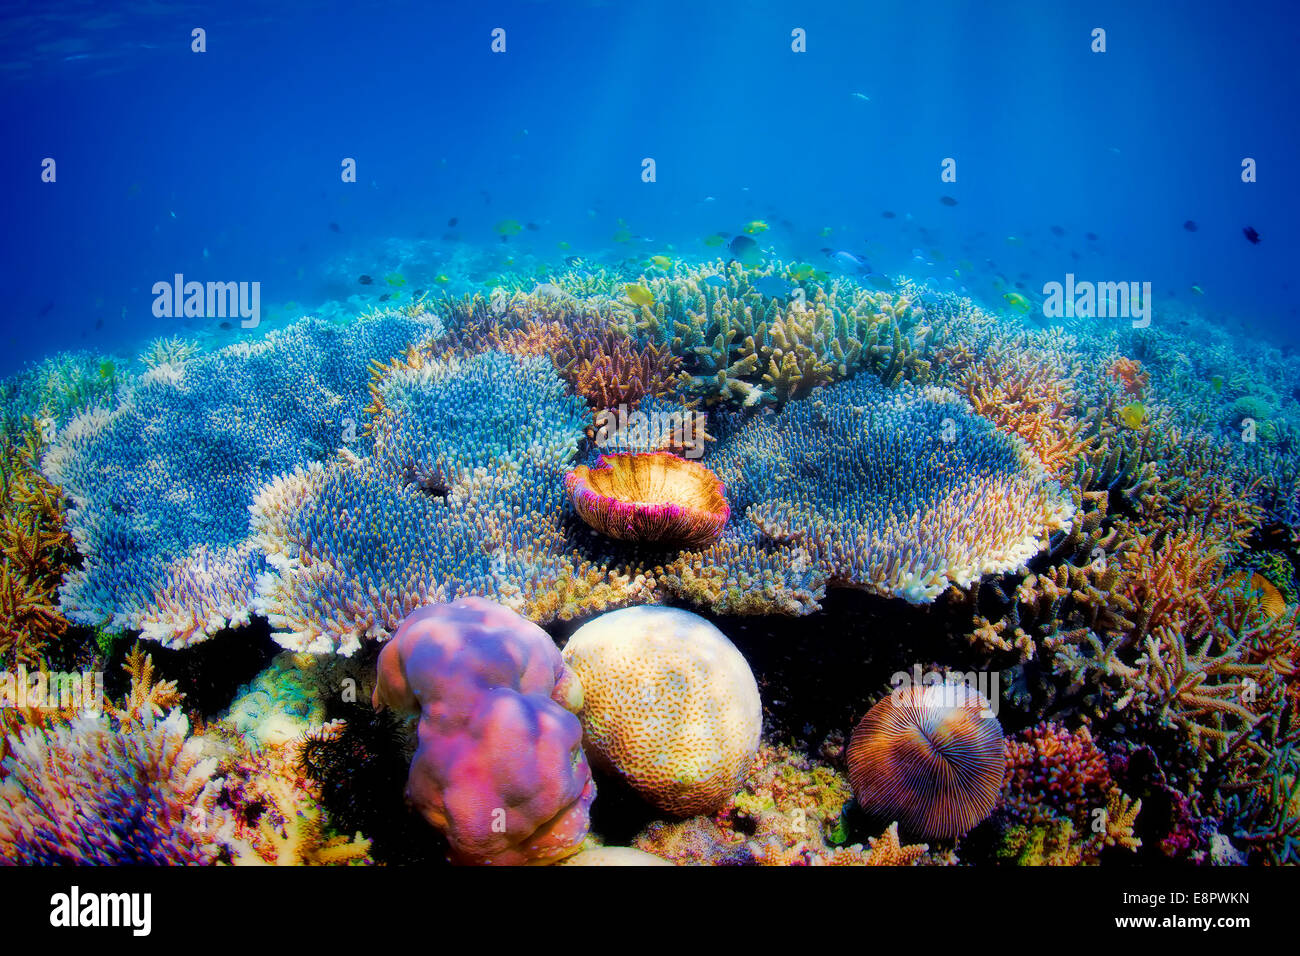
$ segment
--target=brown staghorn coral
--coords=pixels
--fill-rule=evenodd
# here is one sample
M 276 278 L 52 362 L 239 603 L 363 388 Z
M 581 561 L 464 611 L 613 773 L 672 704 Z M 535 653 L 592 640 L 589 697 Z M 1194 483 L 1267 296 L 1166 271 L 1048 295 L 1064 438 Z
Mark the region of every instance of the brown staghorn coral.
M 1017 345 L 995 347 L 957 376 L 956 387 L 971 403 L 976 412 L 1004 430 L 1021 436 L 1054 477 L 1062 478 L 1072 472 L 1078 459 L 1088 449 L 1089 441 L 1084 435 L 1085 424 L 1076 414 L 1079 398 L 1066 374 L 1046 352 Z
M 44 442 L 40 424 L 27 423 L 25 431 L 16 439 L 0 438 L 0 583 L 0 666 L 38 665 L 43 648 L 66 632 L 68 624 L 58 609 L 57 590 L 64 575 L 77 560 L 75 546 L 65 526 L 61 489 L 47 480 L 38 467 Z

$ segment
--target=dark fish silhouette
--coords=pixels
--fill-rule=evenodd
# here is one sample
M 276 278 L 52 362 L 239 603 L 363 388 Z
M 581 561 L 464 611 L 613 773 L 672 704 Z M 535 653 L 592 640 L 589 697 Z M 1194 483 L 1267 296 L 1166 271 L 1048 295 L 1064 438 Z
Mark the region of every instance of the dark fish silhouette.
M 1192 220 L 1186 220 L 1183 225 L 1183 229 L 1189 232 L 1196 232 L 1199 228 L 1197 223 Z
M 950 196 L 945 195 L 940 197 L 939 201 L 944 205 L 950 207 L 955 206 L 959 203 L 956 199 Z
M 38 317 L 44 317 L 49 314 L 54 307 L 55 303 L 51 300 L 38 310 Z
M 447 225 L 449 227 L 455 227 L 458 223 L 458 217 L 453 216 L 448 220 Z
M 1090 232 L 1085 233 L 1085 239 L 1092 241 L 1096 241 L 1098 238 L 1097 234 Z
M 331 221 L 328 225 L 330 230 L 336 233 L 341 232 L 341 227 L 335 222 Z
M 530 231 L 537 231 L 540 227 L 535 223 L 530 221 L 526 223 L 525 228 Z
M 891 219 L 895 218 L 896 214 L 891 211 L 887 210 L 882 212 L 882 217 L 887 219 Z
M 1050 230 L 1055 236 L 1059 237 L 1063 237 L 1067 232 L 1061 227 L 1057 225 L 1051 225 Z
M 223 321 L 219 324 L 219 328 L 223 330 L 229 330 L 233 328 L 233 324 L 228 321 Z
M 359 284 L 366 285 L 370 285 L 374 282 L 370 275 L 362 274 L 358 279 Z
M 1246 239 L 1253 244 L 1259 244 L 1261 240 L 1260 234 L 1251 226 L 1243 227 L 1243 233 Z

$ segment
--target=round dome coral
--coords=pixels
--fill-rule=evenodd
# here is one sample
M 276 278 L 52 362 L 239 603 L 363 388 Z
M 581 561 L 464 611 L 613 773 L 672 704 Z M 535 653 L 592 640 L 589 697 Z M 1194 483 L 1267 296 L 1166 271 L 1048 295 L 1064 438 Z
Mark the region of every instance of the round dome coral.
M 583 688 L 584 704 L 580 713 L 586 750 L 593 761 L 618 773 L 656 807 L 683 817 L 721 809 L 739 787 L 758 748 L 761 729 L 761 705 L 757 685 L 746 660 L 722 632 L 700 616 L 675 608 L 644 606 L 608 612 L 583 625 L 571 637 L 563 653 L 564 663 L 575 671 Z
M 717 538 L 731 515 L 723 484 L 705 465 L 665 452 L 609 454 L 601 457 L 595 468 L 580 465 L 566 476 L 565 485 L 577 512 L 588 525 L 606 535 L 620 540 L 653 542 L 682 547 L 700 547 Z
M 908 832 L 930 838 L 951 838 L 966 833 L 993 811 L 1007 766 L 1003 732 L 986 699 L 977 691 L 961 682 L 899 688 L 876 704 L 862 719 L 851 737 L 846 753 L 849 777 L 856 798 L 865 811 L 899 822 Z

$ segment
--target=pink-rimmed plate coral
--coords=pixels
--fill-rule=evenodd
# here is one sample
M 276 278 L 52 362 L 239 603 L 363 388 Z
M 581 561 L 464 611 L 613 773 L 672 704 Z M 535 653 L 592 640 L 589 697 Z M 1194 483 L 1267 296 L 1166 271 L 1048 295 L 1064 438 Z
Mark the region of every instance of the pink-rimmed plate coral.
M 595 467 L 578 466 L 566 476 L 565 487 L 579 515 L 589 526 L 605 535 L 625 541 L 650 542 L 681 547 L 701 547 L 717 538 L 731 515 L 723 484 L 706 466 L 667 452 L 609 454 L 601 457 Z

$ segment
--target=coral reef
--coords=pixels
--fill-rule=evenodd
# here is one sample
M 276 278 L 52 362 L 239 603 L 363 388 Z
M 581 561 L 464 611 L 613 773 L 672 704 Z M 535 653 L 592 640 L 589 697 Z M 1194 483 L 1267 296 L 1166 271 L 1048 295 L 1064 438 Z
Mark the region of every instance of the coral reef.
M 407 618 L 381 654 L 373 704 L 419 714 L 418 745 L 411 767 L 407 795 L 428 821 L 447 835 L 455 862 L 483 864 L 548 863 L 578 851 L 588 830 L 588 809 L 596 793 L 581 746 L 582 728 L 572 712 L 581 709 L 584 691 L 545 632 L 507 609 L 478 597 L 420 609 Z
M 680 609 L 649 606 L 610 611 L 583 625 L 571 636 L 563 651 L 564 662 L 575 672 L 583 688 L 584 702 L 580 713 L 585 748 L 598 765 L 614 770 L 657 808 L 682 816 L 717 810 L 736 792 L 758 747 L 761 730 L 761 706 L 755 680 L 742 655 L 722 633 L 701 617 Z

